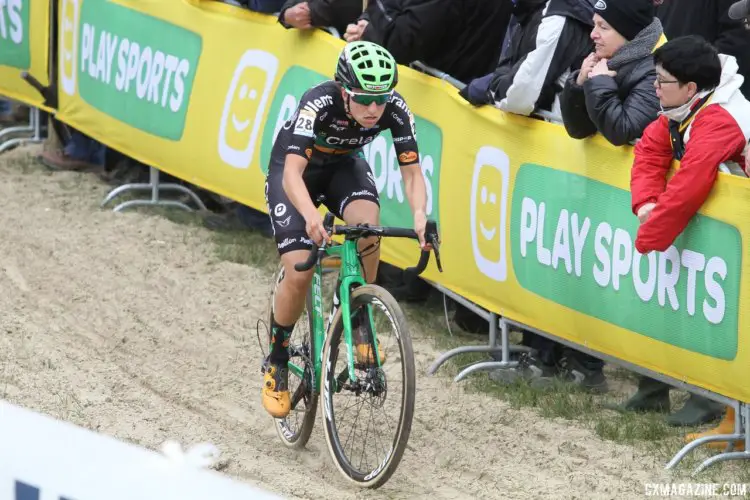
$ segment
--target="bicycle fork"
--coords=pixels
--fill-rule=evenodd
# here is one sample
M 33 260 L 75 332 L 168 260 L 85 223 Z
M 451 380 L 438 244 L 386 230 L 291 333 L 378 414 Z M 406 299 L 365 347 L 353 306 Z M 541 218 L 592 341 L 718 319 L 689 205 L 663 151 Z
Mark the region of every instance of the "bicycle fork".
M 355 372 L 355 363 L 356 355 L 354 351 L 355 347 L 355 329 L 353 325 L 351 307 L 348 292 L 346 300 L 342 301 L 339 297 L 339 292 L 342 288 L 341 286 L 342 280 L 338 279 L 336 288 L 334 292 L 332 311 L 328 323 L 328 327 L 330 327 L 336 314 L 340 307 L 343 324 L 344 343 L 346 348 L 347 360 L 347 369 L 342 370 L 336 378 L 336 388 L 337 392 L 347 381 L 354 383 L 357 379 Z M 380 360 L 371 308 L 370 304 L 364 304 L 364 315 L 362 310 L 357 311 L 358 321 L 356 321 L 357 328 L 366 328 L 370 333 L 370 338 L 371 348 L 378 367 L 380 366 Z M 344 283 L 348 282 L 349 288 L 354 280 L 345 280 Z M 367 324 L 363 323 L 366 320 Z

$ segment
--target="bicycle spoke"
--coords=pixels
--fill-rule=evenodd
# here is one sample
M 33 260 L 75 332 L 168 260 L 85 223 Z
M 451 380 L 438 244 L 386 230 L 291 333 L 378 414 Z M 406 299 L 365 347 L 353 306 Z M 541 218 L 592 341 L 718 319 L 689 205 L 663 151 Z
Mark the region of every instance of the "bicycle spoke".
M 346 476 L 358 482 L 380 484 L 389 478 L 401 458 L 408 438 L 413 410 L 414 371 L 410 340 L 402 325 L 403 313 L 394 309 L 392 298 L 378 297 L 369 301 L 372 310 L 379 354 L 382 360 L 383 366 L 369 365 L 372 361 L 356 361 L 355 380 L 349 380 L 348 359 L 345 355 L 346 344 L 342 340 L 342 331 L 339 325 L 336 330 L 337 339 L 329 338 L 327 361 L 329 368 L 326 375 L 331 382 L 337 382 L 336 391 L 332 391 L 330 385 L 324 396 L 329 402 L 331 414 L 326 423 L 326 436 L 339 466 Z M 355 303 L 350 307 L 354 314 L 365 303 Z M 368 333 L 358 330 L 359 339 Z M 362 357 L 355 348 L 355 355 Z M 404 345 L 404 338 L 409 344 Z

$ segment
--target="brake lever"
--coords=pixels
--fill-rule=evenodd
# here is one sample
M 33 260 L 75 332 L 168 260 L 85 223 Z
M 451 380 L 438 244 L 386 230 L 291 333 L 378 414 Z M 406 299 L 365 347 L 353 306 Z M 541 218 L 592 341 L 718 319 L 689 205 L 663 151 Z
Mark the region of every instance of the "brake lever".
M 436 265 L 439 271 L 439 272 L 443 272 L 440 256 L 438 238 L 433 234 L 430 238 L 430 242 L 432 246 L 435 255 Z

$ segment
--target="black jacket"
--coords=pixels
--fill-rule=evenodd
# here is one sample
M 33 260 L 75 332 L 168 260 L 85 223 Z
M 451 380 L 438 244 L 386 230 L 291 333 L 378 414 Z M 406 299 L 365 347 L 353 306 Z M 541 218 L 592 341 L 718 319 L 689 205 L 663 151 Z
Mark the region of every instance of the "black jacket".
M 733 56 L 737 59 L 740 74 L 744 76 L 745 80 L 741 89 L 746 98 L 750 98 L 750 31 L 746 30 L 740 21 L 731 20 L 728 16 L 728 9 L 736 0 L 668 0 L 656 8 L 657 17 L 662 21 L 665 34 L 668 40 L 686 35 L 700 35 L 715 46 L 719 52 Z
M 640 137 L 649 123 L 656 119 L 660 106 L 653 86 L 656 76 L 653 59 L 649 56 L 626 64 L 618 69 L 615 77 L 602 75 L 587 79 L 582 87 L 577 84 L 578 70 L 572 73 L 566 82 L 561 99 L 561 108 L 565 129 L 572 138 L 581 139 L 599 132 L 611 143 L 617 146 L 625 145 Z
M 307 0 L 310 11 L 312 25 L 316 27 L 335 27 L 340 33 L 342 37 L 349 23 L 356 23 L 363 10 L 363 5 L 362 0 Z M 279 16 L 279 22 L 288 29 L 292 27 L 284 22 L 284 15 L 286 10 L 306 0 L 287 0 L 282 7 Z
M 419 60 L 465 82 L 493 71 L 498 59 L 513 7 L 512 0 L 372 0 L 363 18 L 370 22 L 363 35 L 363 39 L 377 43 L 388 49 L 400 64 L 406 65 L 414 61 Z
M 597 0 L 550 0 L 546 12 L 546 16 L 556 15 L 560 15 L 574 19 L 593 27 L 594 4 Z
M 515 5 L 513 15 L 517 24 L 508 34 L 510 38 L 507 52 L 500 60 L 489 83 L 489 87 L 485 102 L 492 103 L 495 99 L 499 100 L 505 97 L 508 88 L 512 83 L 515 75 L 528 54 L 535 49 L 538 30 L 540 25 L 546 0 L 518 0 Z
M 556 82 L 570 70 L 579 68 L 584 58 L 589 54 L 593 47 L 590 37 L 591 23 L 583 23 L 569 13 L 557 11 L 550 15 L 549 10 L 543 21 L 541 9 L 531 16 L 523 33 L 519 33 L 514 38 L 507 57 L 501 60 L 489 85 L 490 102 L 501 103 L 507 96 L 507 103 L 503 103 L 500 107 L 514 113 L 529 114 L 537 109 L 551 109 L 556 95 L 563 87 Z

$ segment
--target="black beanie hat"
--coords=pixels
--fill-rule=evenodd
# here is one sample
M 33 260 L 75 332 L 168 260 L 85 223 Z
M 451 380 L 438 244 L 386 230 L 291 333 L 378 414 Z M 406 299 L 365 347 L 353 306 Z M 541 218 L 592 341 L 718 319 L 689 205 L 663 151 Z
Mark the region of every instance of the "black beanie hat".
M 636 37 L 637 34 L 652 23 L 655 13 L 655 9 L 653 4 L 653 0 L 597 0 L 594 6 L 594 13 L 599 15 L 619 33 L 629 41 Z

